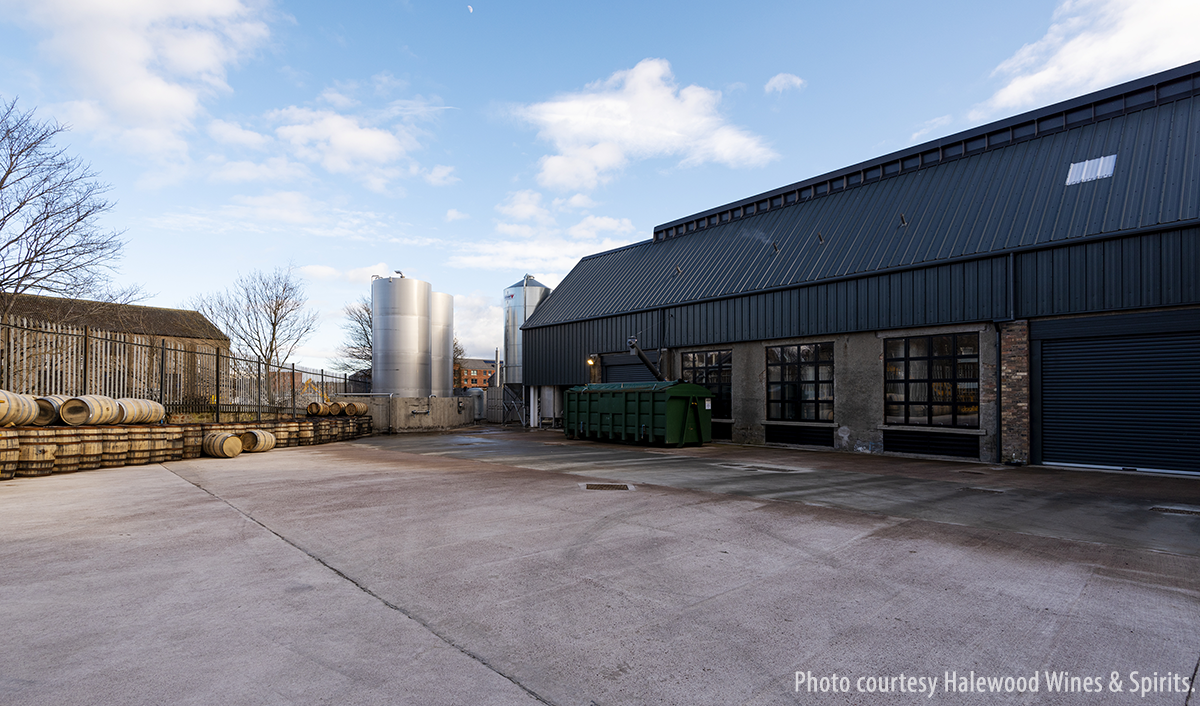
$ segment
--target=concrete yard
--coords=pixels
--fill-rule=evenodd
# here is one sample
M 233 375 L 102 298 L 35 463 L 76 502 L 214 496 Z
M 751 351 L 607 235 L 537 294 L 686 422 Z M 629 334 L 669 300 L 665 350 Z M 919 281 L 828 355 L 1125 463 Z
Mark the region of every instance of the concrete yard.
M 472 428 L 455 433 L 384 436 L 223 460 L 203 459 L 0 482 L 0 646 L 0 704 L 591 704 L 1086 703 L 1200 704 L 1200 697 L 1179 685 L 1195 680 L 1200 658 L 1200 478 L 1162 478 L 723 445 L 674 450 L 566 441 L 560 433 Z M 976 677 L 1036 679 L 1037 692 L 946 692 L 973 671 Z M 1077 694 L 1054 690 L 1048 681 L 1062 671 L 1081 678 Z M 587 490 L 587 482 L 631 483 L 634 490 Z M 859 693 L 882 683 L 897 693 Z

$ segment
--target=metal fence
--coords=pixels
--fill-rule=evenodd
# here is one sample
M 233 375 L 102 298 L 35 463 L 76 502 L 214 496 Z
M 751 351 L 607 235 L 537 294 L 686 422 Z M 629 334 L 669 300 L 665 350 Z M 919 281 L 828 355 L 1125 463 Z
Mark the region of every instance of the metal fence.
M 87 394 L 150 399 L 162 403 L 170 414 L 211 415 L 217 422 L 300 416 L 311 401 L 328 401 L 338 394 L 369 392 L 369 384 L 350 380 L 344 375 L 290 365 L 282 366 L 235 357 L 213 343 L 191 339 L 172 339 L 96 330 L 46 322 L 18 319 L 0 326 L 0 389 L 24 394 L 77 396 Z

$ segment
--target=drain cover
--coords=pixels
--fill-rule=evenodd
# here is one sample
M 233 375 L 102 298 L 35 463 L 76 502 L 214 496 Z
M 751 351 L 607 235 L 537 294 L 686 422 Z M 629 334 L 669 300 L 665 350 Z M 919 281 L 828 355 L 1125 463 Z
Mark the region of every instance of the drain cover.
M 633 486 L 628 484 L 608 483 L 580 483 L 584 490 L 612 490 L 623 491 L 634 490 Z
M 1152 510 L 1150 511 L 1168 514 L 1189 515 L 1200 516 L 1200 509 L 1196 509 L 1165 506 L 1156 506 L 1149 509 Z

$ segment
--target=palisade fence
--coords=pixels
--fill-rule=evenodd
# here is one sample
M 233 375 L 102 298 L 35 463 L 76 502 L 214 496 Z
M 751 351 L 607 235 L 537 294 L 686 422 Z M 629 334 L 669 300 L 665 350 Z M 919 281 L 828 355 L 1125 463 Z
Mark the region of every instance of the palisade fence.
M 106 331 L 15 318 L 9 323 L 0 323 L 0 389 L 23 394 L 76 396 L 87 394 L 150 399 L 162 403 L 169 414 L 210 415 L 216 421 L 258 420 L 303 416 L 310 401 L 328 401 L 339 394 L 369 392 L 369 385 L 348 380 L 346 376 L 290 365 L 282 366 L 235 357 L 213 344 L 198 340 L 165 338 Z

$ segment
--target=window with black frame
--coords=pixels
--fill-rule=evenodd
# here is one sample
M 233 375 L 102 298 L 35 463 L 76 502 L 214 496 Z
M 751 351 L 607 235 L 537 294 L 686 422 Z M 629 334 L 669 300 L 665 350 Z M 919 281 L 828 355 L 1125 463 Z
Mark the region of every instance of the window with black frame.
M 686 353 L 682 353 L 681 378 L 685 381 L 703 386 L 713 393 L 712 404 L 712 419 L 732 419 L 732 349 Z
M 834 351 L 833 342 L 825 343 L 767 347 L 767 419 L 787 421 L 834 421 Z
M 889 339 L 885 340 L 885 422 L 890 424 L 979 428 L 979 333 L 964 333 Z

